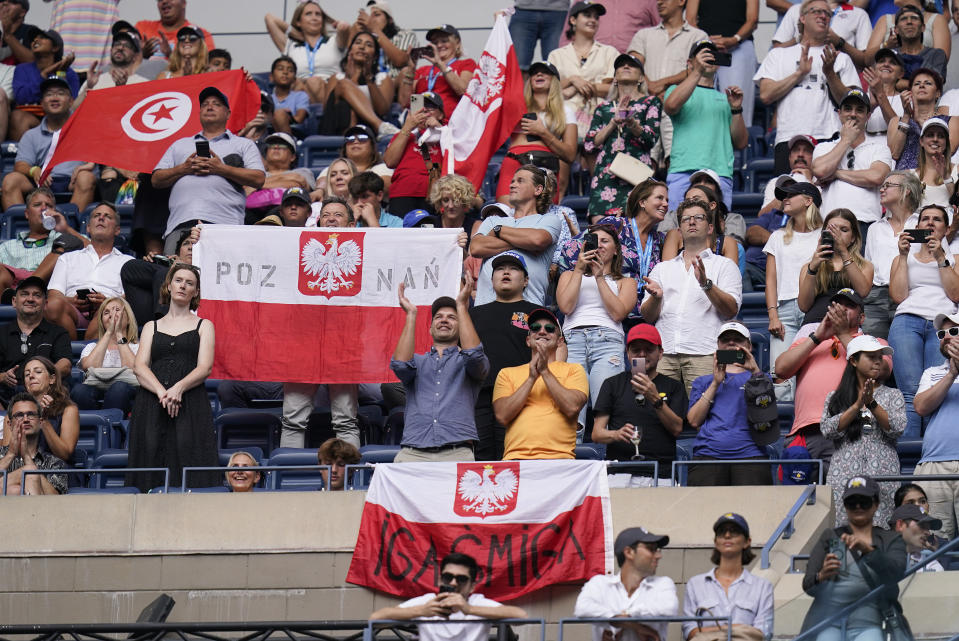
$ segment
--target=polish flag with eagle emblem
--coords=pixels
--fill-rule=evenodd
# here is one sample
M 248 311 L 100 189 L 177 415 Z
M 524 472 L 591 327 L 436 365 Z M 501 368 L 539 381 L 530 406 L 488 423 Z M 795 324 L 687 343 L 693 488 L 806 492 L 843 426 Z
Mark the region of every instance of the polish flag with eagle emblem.
M 529 461 L 377 464 L 367 496 L 347 581 L 402 597 L 413 597 L 438 589 L 441 558 L 452 551 L 472 555 L 480 565 L 476 591 L 496 600 L 510 600 L 549 585 L 582 580 L 613 571 L 612 527 L 606 466 L 603 461 L 537 460 Z
M 481 188 L 491 157 L 508 138 L 526 111 L 522 76 L 508 28 L 506 16 L 502 13 L 497 15 L 492 31 L 469 84 L 449 119 L 448 125 L 441 130 L 440 144 L 443 154 L 443 173 L 465 176 L 478 192 Z

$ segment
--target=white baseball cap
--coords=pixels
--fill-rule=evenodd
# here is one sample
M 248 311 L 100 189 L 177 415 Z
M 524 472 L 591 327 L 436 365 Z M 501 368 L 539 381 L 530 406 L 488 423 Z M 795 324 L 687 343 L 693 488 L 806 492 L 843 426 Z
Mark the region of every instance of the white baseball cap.
M 945 320 L 949 320 L 959 325 L 959 313 L 952 314 L 939 314 L 935 317 L 934 322 L 934 326 L 936 330 L 941 329 L 943 324 Z
M 847 360 L 852 358 L 853 355 L 860 352 L 879 352 L 883 355 L 892 355 L 894 352 L 893 348 L 887 345 L 883 345 L 878 339 L 873 336 L 862 334 L 850 340 L 846 347 L 847 353 Z
M 741 323 L 736 321 L 731 321 L 722 325 L 717 333 L 717 337 L 728 331 L 734 331 L 748 340 L 752 340 L 749 329 Z

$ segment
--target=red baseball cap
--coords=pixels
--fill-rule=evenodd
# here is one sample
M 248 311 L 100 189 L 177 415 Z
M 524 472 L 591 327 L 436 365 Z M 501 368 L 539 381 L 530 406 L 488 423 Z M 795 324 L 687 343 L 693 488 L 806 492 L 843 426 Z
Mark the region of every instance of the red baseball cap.
M 662 347 L 662 342 L 661 337 L 658 331 L 653 325 L 646 323 L 642 323 L 633 327 L 628 333 L 626 343 L 627 345 L 636 340 L 644 340 L 658 346 Z

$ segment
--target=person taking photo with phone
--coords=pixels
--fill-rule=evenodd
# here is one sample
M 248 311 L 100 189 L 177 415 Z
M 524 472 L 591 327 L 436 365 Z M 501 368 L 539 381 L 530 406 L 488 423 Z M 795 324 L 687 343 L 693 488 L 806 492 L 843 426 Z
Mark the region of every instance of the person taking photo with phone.
M 181 230 L 190 228 L 199 222 L 242 225 L 244 221 L 246 200 L 245 192 L 235 186 L 260 189 L 265 182 L 266 174 L 260 153 L 252 140 L 236 136 L 227 129 L 230 112 L 229 102 L 226 95 L 216 87 L 208 86 L 199 93 L 199 107 L 202 132 L 176 140 L 166 151 L 153 172 L 151 181 L 153 188 L 172 188 L 169 199 L 169 215 L 163 235 L 164 243 L 163 254 L 174 254 Z

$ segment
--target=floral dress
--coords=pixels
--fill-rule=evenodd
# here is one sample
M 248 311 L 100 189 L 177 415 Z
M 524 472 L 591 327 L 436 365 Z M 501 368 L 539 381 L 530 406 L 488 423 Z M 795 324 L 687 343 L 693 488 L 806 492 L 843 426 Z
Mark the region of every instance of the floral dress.
M 586 154 L 597 153 L 595 169 L 590 188 L 589 215 L 623 216 L 628 195 L 633 186 L 609 172 L 609 167 L 618 152 L 623 152 L 647 164 L 651 164 L 651 151 L 659 140 L 662 103 L 657 96 L 645 96 L 632 101 L 628 106 L 628 117 L 641 123 L 640 135 L 634 135 L 628 127 L 623 126 L 609 135 L 601 146 L 595 145 L 596 136 L 613 118 L 617 109 L 617 101 L 604 101 L 596 109 L 584 142 Z
M 842 525 L 848 521 L 842 499 L 842 494 L 848 480 L 855 476 L 897 475 L 901 470 L 895 442 L 903 434 L 906 424 L 905 403 L 901 391 L 884 386 L 875 388 L 874 398 L 889 414 L 890 431 L 886 433 L 880 428 L 869 410 L 864 408 L 870 419 L 869 423 L 863 427 L 861 437 L 855 441 L 849 441 L 847 431 L 839 432 L 838 427 L 841 414 L 829 415 L 828 407 L 834 392 L 830 392 L 826 397 L 821 422 L 821 429 L 823 436 L 834 441 L 835 451 L 831 459 L 826 481 L 833 488 L 836 525 Z M 880 504 L 873 520 L 875 526 L 886 527 L 894 509 L 893 495 L 900 483 L 880 483 Z

